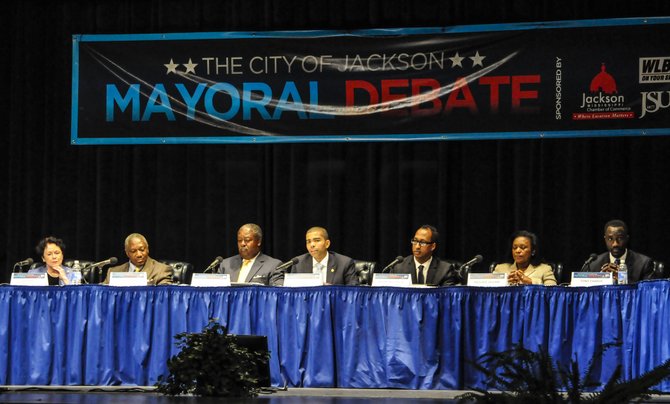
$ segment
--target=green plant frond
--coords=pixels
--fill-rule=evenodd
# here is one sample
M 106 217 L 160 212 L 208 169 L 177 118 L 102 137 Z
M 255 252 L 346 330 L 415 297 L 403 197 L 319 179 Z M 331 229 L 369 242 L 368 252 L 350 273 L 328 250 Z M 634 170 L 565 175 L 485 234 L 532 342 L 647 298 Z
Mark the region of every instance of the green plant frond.
M 626 381 L 620 381 L 618 376 L 615 380 L 613 376 L 608 382 L 604 389 L 596 395 L 600 403 L 629 402 L 635 399 L 648 399 L 653 392 L 652 387 L 657 385 L 664 380 L 670 377 L 670 359 L 662 364 L 634 379 Z
M 607 382 L 603 385 L 593 377 L 596 367 L 605 352 L 612 347 L 621 346 L 620 342 L 602 344 L 588 364 L 586 373 L 582 376 L 576 358 L 571 360 L 566 366 L 554 360 L 548 352 L 540 346 L 537 352 L 532 352 L 517 344 L 513 349 L 500 352 L 494 352 L 481 355 L 479 363 L 473 363 L 474 367 L 485 375 L 487 388 L 499 391 L 493 392 L 477 389 L 456 398 L 463 402 L 486 403 L 527 403 L 531 404 L 580 403 L 600 403 L 607 404 L 635 402 L 647 398 L 654 392 L 652 388 L 670 376 L 670 360 L 642 375 L 630 381 L 621 381 L 622 368 L 619 364 L 613 371 Z
M 620 347 L 622 344 L 621 340 L 607 343 L 601 345 L 599 349 L 595 352 L 593 356 L 590 360 L 588 364 L 586 372 L 583 380 L 585 384 L 591 385 L 595 383 L 594 387 L 599 386 L 599 383 L 595 382 L 593 375 L 596 365 L 601 362 L 604 355 L 610 348 L 616 347 Z

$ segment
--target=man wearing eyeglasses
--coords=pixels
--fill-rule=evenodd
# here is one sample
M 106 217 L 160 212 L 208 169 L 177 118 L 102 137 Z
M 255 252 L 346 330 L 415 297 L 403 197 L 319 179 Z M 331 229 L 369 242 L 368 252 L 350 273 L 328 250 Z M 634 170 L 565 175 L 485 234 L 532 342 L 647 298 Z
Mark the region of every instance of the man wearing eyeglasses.
M 649 257 L 631 250 L 627 248 L 629 238 L 627 225 L 622 220 L 611 220 L 605 224 L 604 231 L 604 238 L 608 251 L 598 256 L 594 261 L 589 264 L 589 272 L 612 272 L 616 276 L 619 263 L 626 263 L 628 270 L 628 283 L 635 283 L 641 280 L 653 278 L 653 262 Z
M 437 243 L 439 234 L 435 227 L 428 225 L 423 225 L 416 232 L 414 236 L 411 240 L 412 255 L 405 257 L 403 261 L 395 265 L 391 270 L 392 273 L 408 273 L 412 275 L 413 284 L 420 284 L 440 286 L 446 286 L 458 284 L 460 280 L 455 267 L 433 255 L 437 247 Z

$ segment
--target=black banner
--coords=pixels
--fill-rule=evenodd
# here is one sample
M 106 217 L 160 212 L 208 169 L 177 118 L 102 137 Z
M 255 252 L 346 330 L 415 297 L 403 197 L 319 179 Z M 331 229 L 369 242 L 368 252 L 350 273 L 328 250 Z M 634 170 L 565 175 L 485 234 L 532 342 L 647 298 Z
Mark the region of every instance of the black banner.
M 670 50 L 667 45 L 670 18 L 568 21 L 568 22 L 346 32 L 315 31 L 295 32 L 116 35 L 78 35 L 73 38 L 72 144 L 288 142 L 406 140 L 638 135 L 668 135 L 670 112 Z

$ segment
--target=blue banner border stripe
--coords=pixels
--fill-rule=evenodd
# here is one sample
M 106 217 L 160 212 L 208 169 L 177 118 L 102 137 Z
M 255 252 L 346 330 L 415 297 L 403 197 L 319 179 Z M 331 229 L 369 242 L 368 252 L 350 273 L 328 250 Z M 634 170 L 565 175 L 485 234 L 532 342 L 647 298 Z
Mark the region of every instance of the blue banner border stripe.
M 430 134 L 399 134 L 377 135 L 333 136 L 322 135 L 310 137 L 311 136 L 225 137 L 200 137 L 138 138 L 85 138 L 73 140 L 73 144 L 84 145 L 140 145 L 163 144 L 232 144 L 253 143 L 260 144 L 285 143 L 370 142 L 397 141 L 433 141 L 456 140 L 493 140 L 516 139 L 542 139 L 588 137 L 654 136 L 661 136 L 670 135 L 670 128 L 656 128 L 647 130 L 637 129 L 615 130 L 597 130 L 530 132 L 501 132 L 446 134 L 442 133 Z
M 634 18 L 574 20 L 543 22 L 496 24 L 462 25 L 447 27 L 403 28 L 387 29 L 339 30 L 272 31 L 208 32 L 174 33 L 124 34 L 88 34 L 74 35 L 75 40 L 83 42 L 143 41 L 176 40 L 226 39 L 253 38 L 311 37 L 352 36 L 379 36 L 460 33 L 507 31 L 524 30 L 571 28 L 582 27 L 628 26 L 641 25 L 664 24 L 670 23 L 670 17 Z

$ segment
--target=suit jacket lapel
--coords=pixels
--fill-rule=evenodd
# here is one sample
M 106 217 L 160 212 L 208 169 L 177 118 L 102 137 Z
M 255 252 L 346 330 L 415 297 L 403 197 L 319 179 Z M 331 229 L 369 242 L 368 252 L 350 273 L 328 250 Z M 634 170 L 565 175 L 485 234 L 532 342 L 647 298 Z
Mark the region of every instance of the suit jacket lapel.
M 435 257 L 433 256 L 431 263 L 427 272 L 425 276 L 427 286 L 428 285 L 433 285 L 437 283 L 435 280 L 440 278 L 439 273 L 438 275 L 439 266 L 438 268 L 439 260 Z
M 415 263 L 413 258 L 408 262 L 407 267 L 408 265 L 407 269 L 408 269 L 410 274 L 411 274 L 412 283 L 414 284 L 418 282 L 417 275 L 417 273 Z
M 527 271 L 525 274 L 526 276 L 531 277 L 534 272 L 536 272 L 537 268 L 529 264 Z
M 628 275 L 629 279 L 632 278 L 640 280 L 640 274 L 638 273 L 632 273 L 637 270 L 636 269 L 636 258 L 634 254 L 629 248 L 628 253 L 626 259 L 624 263 L 625 263 L 627 267 Z
M 313 259 L 311 255 L 307 254 L 306 258 L 303 261 L 299 266 L 298 268 L 298 272 L 301 273 L 311 273 L 313 272 L 312 267 L 312 259 Z
M 242 263 L 242 259 L 240 255 L 238 255 L 231 259 L 230 274 L 230 278 L 231 282 L 237 282 L 241 268 Z
M 256 275 L 263 265 L 264 259 L 262 254 L 259 254 L 259 255 L 254 262 L 248 273 L 247 278 L 245 281 L 248 282 Z
M 143 272 L 146 272 L 148 277 L 149 277 L 149 275 L 152 271 L 154 266 L 153 262 L 151 258 L 148 258 L 143 268 Z
M 336 263 L 335 254 L 329 252 L 328 261 L 326 269 L 326 283 L 332 284 L 334 280 L 336 269 L 337 271 L 336 265 L 337 267 Z

